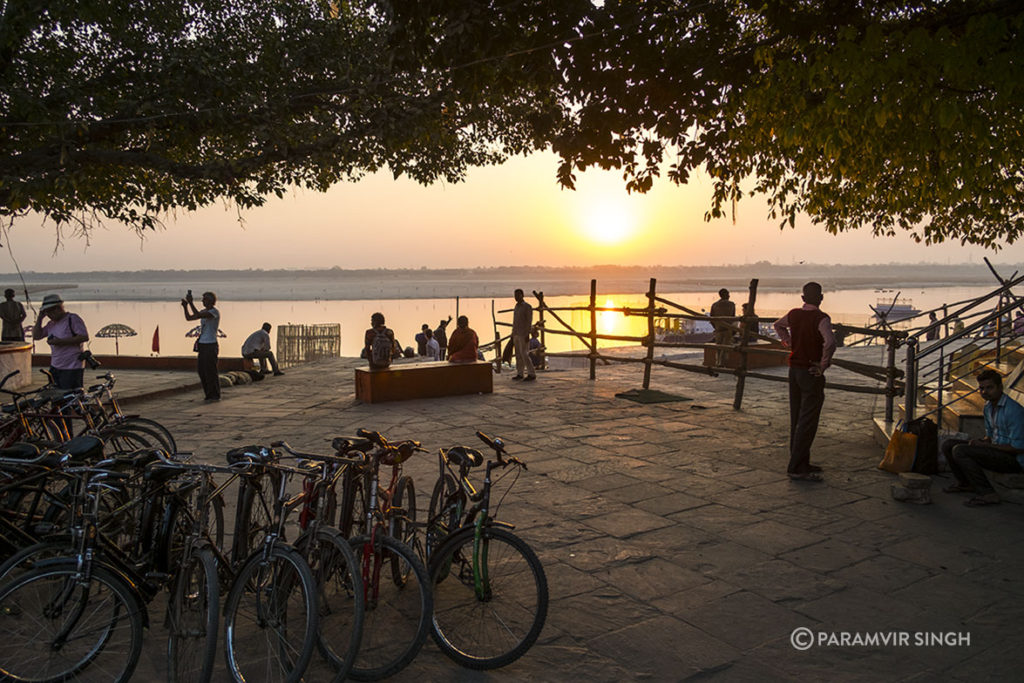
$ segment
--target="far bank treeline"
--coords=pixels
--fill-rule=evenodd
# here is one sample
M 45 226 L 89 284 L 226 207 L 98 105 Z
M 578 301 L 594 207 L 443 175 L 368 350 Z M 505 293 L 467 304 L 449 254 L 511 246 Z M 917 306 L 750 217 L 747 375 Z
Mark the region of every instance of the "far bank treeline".
M 1024 233 L 1024 135 L 1020 135 L 1020 112 L 1024 110 L 1024 4 L 1016 0 L 758 0 L 603 0 L 522 1 L 488 0 L 246 0 L 46 0 L 6 0 L 0 7 L 0 218 L 42 213 L 64 229 L 88 230 L 103 220 L 120 221 L 140 231 L 155 227 L 171 210 L 193 210 L 224 198 L 242 208 L 257 206 L 295 186 L 319 190 L 381 170 L 425 183 L 461 181 L 470 167 L 499 163 L 512 156 L 550 149 L 560 158 L 551 180 L 573 188 L 578 173 L 594 167 L 620 169 L 626 190 L 645 193 L 659 179 L 685 184 L 694 171 L 705 170 L 715 183 L 705 217 L 725 215 L 749 192 L 766 195 L 775 220 L 791 227 L 802 213 L 827 232 L 866 229 L 880 235 L 905 230 L 926 243 L 948 240 L 991 246 L 1012 242 Z
M 161 270 L 64 272 L 25 272 L 23 276 L 27 284 L 60 282 L 79 284 L 113 282 L 179 282 L 187 285 L 256 279 L 263 285 L 277 281 L 285 283 L 307 280 L 350 282 L 509 282 L 511 286 L 528 288 L 551 282 L 585 282 L 595 278 L 601 282 L 644 281 L 653 277 L 668 285 L 744 286 L 753 278 L 759 278 L 763 287 L 797 286 L 809 280 L 819 280 L 830 289 L 858 286 L 872 287 L 900 283 L 924 286 L 977 285 L 996 284 L 992 272 L 983 264 L 892 264 L 858 265 L 820 264 L 779 265 L 764 261 L 750 264 L 711 266 L 627 266 L 603 265 L 584 267 L 502 266 L 496 267 L 433 269 L 424 268 L 388 269 L 344 269 L 337 267 L 327 269 Z M 994 264 L 996 269 L 1004 278 L 1015 272 L 1024 272 L 1024 264 Z M 21 276 L 14 274 L 0 274 L 0 281 L 15 282 Z

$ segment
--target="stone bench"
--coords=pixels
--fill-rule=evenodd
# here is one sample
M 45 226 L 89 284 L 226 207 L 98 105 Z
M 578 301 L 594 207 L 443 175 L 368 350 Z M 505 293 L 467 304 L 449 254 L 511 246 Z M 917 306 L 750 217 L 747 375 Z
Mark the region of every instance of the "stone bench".
M 397 364 L 385 369 L 356 368 L 355 373 L 355 397 L 366 403 L 376 403 L 388 401 L 417 399 L 493 392 L 493 371 L 491 363 L 482 361 L 455 363 L 439 361 Z

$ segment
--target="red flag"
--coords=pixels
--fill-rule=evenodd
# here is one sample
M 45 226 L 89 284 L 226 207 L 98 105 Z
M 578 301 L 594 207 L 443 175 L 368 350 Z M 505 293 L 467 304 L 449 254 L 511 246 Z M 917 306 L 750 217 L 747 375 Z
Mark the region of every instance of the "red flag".
M 160 352 L 159 327 L 157 326 L 154 333 L 152 341 L 152 351 L 156 353 Z

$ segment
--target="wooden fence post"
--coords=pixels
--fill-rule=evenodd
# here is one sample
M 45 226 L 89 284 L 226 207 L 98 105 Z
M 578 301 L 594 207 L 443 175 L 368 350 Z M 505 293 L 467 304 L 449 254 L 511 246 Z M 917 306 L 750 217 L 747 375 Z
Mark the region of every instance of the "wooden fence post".
M 734 400 L 734 410 L 740 410 L 742 403 L 746 376 L 748 369 L 748 360 L 747 345 L 750 334 L 750 325 L 759 325 L 755 311 L 755 307 L 758 283 L 758 278 L 750 280 L 748 301 L 743 307 L 743 320 L 741 325 L 740 358 L 740 364 L 737 370 L 737 382 Z
M 495 307 L 495 302 L 492 298 L 491 306 L 492 312 L 492 320 L 494 327 L 496 361 L 497 373 L 500 374 L 502 370 L 502 351 L 500 337 L 500 333 L 497 325 Z
M 547 367 L 546 356 L 546 339 L 544 313 L 545 306 L 543 296 L 543 291 L 535 292 L 539 302 L 539 312 L 537 326 L 539 328 L 541 348 L 544 349 L 541 353 L 545 368 Z
M 591 331 L 590 336 L 591 340 L 590 361 L 590 373 L 589 377 L 592 381 L 596 379 L 597 333 L 596 310 L 596 279 L 592 279 L 590 290 L 590 313 Z
M 656 294 L 656 278 L 651 278 L 649 291 L 647 295 L 648 300 L 648 304 L 646 313 L 647 317 L 648 327 L 647 337 L 644 343 L 647 348 L 644 371 L 643 385 L 643 389 L 649 389 L 651 376 L 655 345 L 655 319 L 654 314 Z

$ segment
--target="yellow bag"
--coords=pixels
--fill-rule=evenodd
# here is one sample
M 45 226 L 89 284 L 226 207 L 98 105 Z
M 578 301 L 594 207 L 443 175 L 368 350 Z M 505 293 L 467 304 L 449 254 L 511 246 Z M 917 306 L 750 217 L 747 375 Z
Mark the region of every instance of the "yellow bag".
M 918 438 L 918 435 L 904 431 L 901 421 L 897 426 L 891 437 L 883 458 L 877 468 L 893 473 L 911 472 L 914 463 Z

